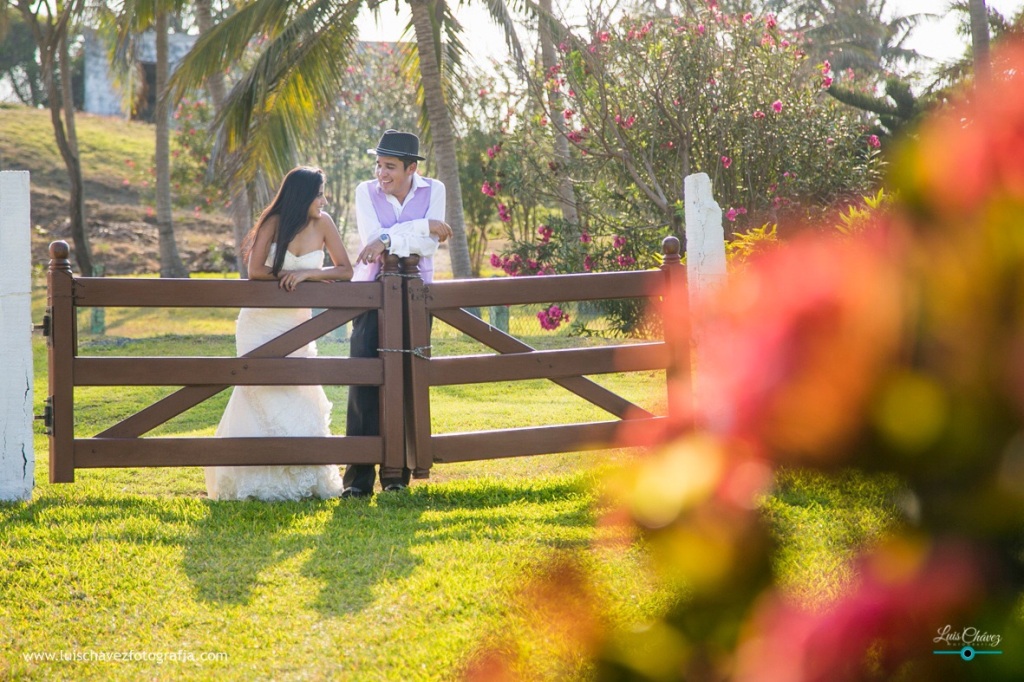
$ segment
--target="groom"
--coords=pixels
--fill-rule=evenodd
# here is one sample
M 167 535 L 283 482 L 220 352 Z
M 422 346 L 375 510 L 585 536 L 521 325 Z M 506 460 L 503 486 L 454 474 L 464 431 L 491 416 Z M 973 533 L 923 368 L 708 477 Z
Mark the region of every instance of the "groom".
M 397 256 L 420 255 L 419 267 L 423 281 L 429 284 L 433 278 L 433 256 L 439 244 L 452 236 L 452 230 L 445 221 L 446 193 L 442 182 L 418 175 L 418 162 L 426 158 L 419 155 L 419 138 L 412 133 L 386 130 L 375 148 L 367 152 L 376 155 L 375 179 L 357 185 L 355 196 L 356 216 L 361 249 L 355 263 L 353 281 L 374 281 L 379 275 L 385 250 Z M 379 386 L 349 386 L 346 436 L 380 435 Z M 378 310 L 369 310 L 354 320 L 350 344 L 350 357 L 378 357 L 379 341 Z M 345 467 L 343 498 L 366 497 L 373 493 L 376 476 L 375 464 L 356 464 Z M 380 480 L 383 491 L 401 491 L 409 486 L 410 469 L 387 469 L 381 466 Z

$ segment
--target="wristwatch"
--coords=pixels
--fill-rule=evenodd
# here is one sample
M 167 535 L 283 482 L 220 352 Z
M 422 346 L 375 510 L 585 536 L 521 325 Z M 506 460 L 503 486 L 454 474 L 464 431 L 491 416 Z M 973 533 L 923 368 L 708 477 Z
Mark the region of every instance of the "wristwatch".
M 386 249 L 390 249 L 391 243 L 391 239 L 389 234 L 382 232 L 379 238 L 382 243 Z

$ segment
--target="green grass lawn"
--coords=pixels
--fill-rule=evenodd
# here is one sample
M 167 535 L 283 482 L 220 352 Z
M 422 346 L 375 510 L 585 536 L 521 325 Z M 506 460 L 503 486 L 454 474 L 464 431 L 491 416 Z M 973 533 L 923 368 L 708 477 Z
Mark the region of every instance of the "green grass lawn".
M 269 679 L 442 680 L 453 678 L 480 646 L 510 635 L 522 649 L 525 679 L 585 679 L 587 667 L 531 627 L 531 615 L 515 597 L 518 589 L 553 557 L 566 553 L 579 559 L 598 587 L 606 620 L 618 627 L 636 627 L 677 599 L 650 574 L 643 545 L 601 542 L 613 531 L 600 524 L 602 477 L 639 453 L 615 450 L 436 466 L 429 482 L 417 482 L 408 493 L 370 499 L 272 503 L 208 501 L 200 468 L 80 470 L 74 484 L 48 484 L 46 437 L 39 431 L 35 442 L 37 487 L 30 503 L 0 504 L 0 679 L 134 680 L 139 679 Z M 896 481 L 851 474 L 833 479 L 786 470 L 763 508 L 783 547 L 776 570 L 798 598 L 820 605 L 841 592 L 849 577 L 848 561 L 857 547 L 878 537 L 895 522 Z M 608 418 L 563 390 L 533 381 L 519 385 L 512 401 L 509 384 L 433 389 L 432 414 L 436 433 Z M 182 335 L 174 317 L 148 311 L 108 311 L 106 336 L 81 335 L 82 353 L 126 355 L 233 354 L 231 313 L 200 315 L 201 328 Z M 168 391 L 140 386 L 137 390 L 85 388 L 76 390 L 76 434 L 85 437 Z M 601 377 L 599 381 L 652 410 L 663 404 L 662 377 L 651 372 Z M 227 397 L 226 391 L 159 430 L 165 435 L 211 435 Z M 36 338 L 36 412 L 46 392 L 45 344 Z M 345 389 L 330 387 L 336 433 L 343 433 Z M 68 657 L 138 656 L 148 661 L 34 660 L 32 656 L 62 656 Z M 326 341 L 320 354 L 344 354 L 348 344 Z M 226 655 L 226 660 L 197 660 L 207 655 Z

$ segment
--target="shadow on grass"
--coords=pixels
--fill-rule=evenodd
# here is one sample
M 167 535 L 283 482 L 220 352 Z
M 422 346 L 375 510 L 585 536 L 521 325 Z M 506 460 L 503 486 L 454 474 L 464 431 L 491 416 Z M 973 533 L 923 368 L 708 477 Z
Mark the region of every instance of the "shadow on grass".
M 553 547 L 582 546 L 594 521 L 582 482 L 560 479 L 516 483 L 467 481 L 436 485 L 418 485 L 403 493 L 378 495 L 371 500 L 310 500 L 298 502 L 214 502 L 181 497 L 141 497 L 68 489 L 42 496 L 28 503 L 0 504 L 0 538 L 18 536 L 23 541 L 51 544 L 59 555 L 61 546 L 106 540 L 148 547 L 172 547 L 171 557 L 180 556 L 181 569 L 194 588 L 194 599 L 214 605 L 244 606 L 252 602 L 255 591 L 276 579 L 274 567 L 298 555 L 308 555 L 298 572 L 318 590 L 309 605 L 326 616 L 335 617 L 363 610 L 377 598 L 375 587 L 382 582 L 393 583 L 411 575 L 423 562 L 424 551 L 433 563 L 444 563 L 451 552 L 480 543 L 513 542 L 535 544 L 539 551 Z M 270 583 L 274 589 L 290 590 L 290 585 Z
M 569 499 L 584 492 L 580 485 L 558 481 L 523 485 L 481 482 L 461 487 L 421 485 L 402 493 L 380 493 L 373 500 L 341 500 L 316 542 L 316 550 L 303 569 L 303 575 L 322 581 L 324 587 L 313 606 L 326 615 L 340 615 L 361 610 L 374 600 L 374 586 L 381 581 L 394 582 L 411 574 L 422 561 L 413 550 L 428 544 L 447 542 L 495 542 L 507 540 L 527 511 L 546 531 L 529 538 L 540 547 L 574 544 L 560 537 L 559 528 L 588 529 L 594 524 L 587 504 L 573 505 L 573 511 L 543 510 L 542 506 Z

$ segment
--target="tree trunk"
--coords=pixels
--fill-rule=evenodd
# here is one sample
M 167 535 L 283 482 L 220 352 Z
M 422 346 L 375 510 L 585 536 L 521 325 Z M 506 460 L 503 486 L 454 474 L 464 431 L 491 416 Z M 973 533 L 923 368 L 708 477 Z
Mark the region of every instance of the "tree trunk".
M 247 267 L 242 255 L 242 243 L 252 224 L 252 217 L 247 192 L 243 182 L 235 176 L 229 180 L 230 207 L 233 224 L 233 234 L 237 269 L 242 279 L 247 278 Z M 207 80 L 207 86 L 215 111 L 218 115 L 222 111 L 226 100 L 226 86 L 223 73 L 219 72 Z M 196 17 L 201 34 L 205 34 L 214 27 L 210 0 L 196 0 Z
M 446 221 L 454 233 L 450 241 L 450 254 L 453 277 L 457 279 L 472 277 L 472 271 L 464 218 L 461 189 L 453 128 L 444 98 L 436 45 L 432 28 L 431 11 L 436 0 L 408 0 L 411 9 L 419 58 L 420 75 L 424 93 L 433 149 L 436 159 L 439 178 L 445 185 L 447 192 Z
M 969 0 L 970 21 L 975 77 L 977 81 L 983 81 L 988 78 L 991 68 L 989 58 L 989 46 L 990 40 L 988 20 L 988 13 L 985 0 Z
M 156 183 L 157 223 L 159 240 L 160 262 L 160 276 L 164 278 L 188 277 L 188 273 L 181 260 L 175 243 L 172 216 L 170 177 L 169 121 L 169 104 L 166 98 L 166 86 L 169 68 L 168 31 L 168 15 L 166 11 L 158 9 L 155 22 L 156 54 L 156 88 L 157 92 L 155 118 L 156 134 L 155 160 L 156 164 Z
M 554 151 L 558 166 L 558 182 L 557 191 L 558 201 L 566 227 L 574 232 L 578 231 L 579 217 L 573 185 L 568 175 L 569 153 L 569 145 L 565 133 L 565 123 L 561 114 L 563 107 L 561 93 L 545 86 L 550 117 L 555 132 L 554 143 Z M 552 0 L 540 0 L 539 37 L 545 80 L 549 77 L 551 70 L 557 63 L 554 40 L 551 31 L 551 27 L 544 14 L 550 15 L 552 11 Z
M 56 82 L 57 63 L 67 66 L 62 71 L 70 89 L 70 58 L 60 53 L 67 50 L 66 37 L 70 16 L 76 9 L 73 3 L 66 5 L 59 20 L 55 24 L 53 16 L 47 18 L 50 23 L 45 33 L 39 25 L 37 17 L 27 3 L 19 3 L 19 9 L 26 22 L 31 28 L 40 53 L 41 75 L 47 95 L 56 142 L 67 170 L 69 181 L 69 221 L 76 262 L 82 276 L 91 276 L 94 271 L 85 227 L 84 184 L 74 129 L 74 105 L 70 95 L 65 102 Z M 61 118 L 62 108 L 69 125 L 67 129 Z

